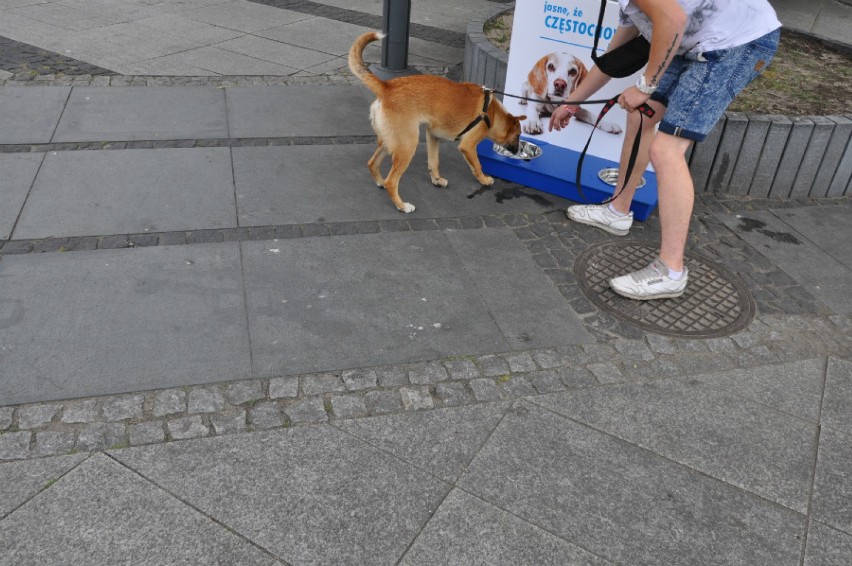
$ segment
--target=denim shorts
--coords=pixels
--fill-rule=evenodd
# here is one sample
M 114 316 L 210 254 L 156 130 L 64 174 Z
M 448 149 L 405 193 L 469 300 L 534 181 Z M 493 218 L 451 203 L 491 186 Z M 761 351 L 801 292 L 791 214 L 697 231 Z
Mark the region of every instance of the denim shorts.
M 703 141 L 713 128 L 735 96 L 757 77 L 767 66 L 776 52 L 780 35 L 780 28 L 744 45 L 728 49 L 707 52 L 697 55 L 675 56 L 651 98 L 667 107 L 658 131 L 696 141 Z

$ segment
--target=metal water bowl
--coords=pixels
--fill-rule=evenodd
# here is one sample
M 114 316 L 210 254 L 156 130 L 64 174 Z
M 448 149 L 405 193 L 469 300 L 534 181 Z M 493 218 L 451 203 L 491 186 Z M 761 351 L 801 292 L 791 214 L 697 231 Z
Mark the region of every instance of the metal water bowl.
M 598 175 L 601 180 L 606 183 L 610 185 L 615 187 L 618 183 L 619 172 L 617 168 L 605 168 L 600 171 Z M 640 180 L 637 189 L 640 189 L 645 186 L 646 180 L 643 176 Z
M 499 155 L 509 158 L 530 161 L 535 158 L 539 157 L 542 153 L 542 148 L 528 141 L 520 140 L 519 149 L 517 153 L 512 153 L 505 147 L 495 143 L 493 146 L 493 151 Z

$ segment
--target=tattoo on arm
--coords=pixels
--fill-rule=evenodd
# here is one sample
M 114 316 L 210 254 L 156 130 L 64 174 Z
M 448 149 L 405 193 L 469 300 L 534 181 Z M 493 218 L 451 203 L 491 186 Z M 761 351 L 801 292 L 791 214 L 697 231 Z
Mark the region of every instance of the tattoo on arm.
M 662 72 L 666 67 L 671 57 L 673 49 L 677 43 L 679 38 L 679 34 L 675 33 L 672 43 L 669 47 L 663 60 L 659 66 L 656 72 L 651 80 L 651 84 L 658 85 L 658 80 Z

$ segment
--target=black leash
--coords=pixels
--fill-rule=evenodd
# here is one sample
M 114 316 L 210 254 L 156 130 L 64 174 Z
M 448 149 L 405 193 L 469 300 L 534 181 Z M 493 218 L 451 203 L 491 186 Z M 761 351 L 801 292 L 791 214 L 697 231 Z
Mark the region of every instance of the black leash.
M 641 142 L 641 138 L 645 116 L 652 118 L 656 113 L 648 104 L 644 103 L 635 109 L 640 112 L 640 125 L 635 136 L 625 173 L 624 179 L 618 179 L 623 182 L 621 188 L 611 197 L 598 204 L 608 204 L 617 198 L 623 191 L 632 174 L 638 154 Z M 606 102 L 598 116 L 591 133 L 579 157 L 577 166 L 575 182 L 578 193 L 585 202 L 591 202 L 583 195 L 581 181 L 582 165 L 593 136 L 603 118 L 617 102 L 618 97 L 614 97 Z

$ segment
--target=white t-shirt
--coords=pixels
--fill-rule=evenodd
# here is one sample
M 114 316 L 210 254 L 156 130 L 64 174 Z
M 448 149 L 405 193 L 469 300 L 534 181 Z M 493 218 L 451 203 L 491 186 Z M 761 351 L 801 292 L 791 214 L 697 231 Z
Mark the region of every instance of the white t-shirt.
M 678 54 L 682 55 L 690 52 L 697 53 L 730 48 L 745 44 L 782 26 L 774 10 L 767 0 L 677 0 L 687 15 L 687 24 Z M 620 7 L 619 24 L 628 27 L 635 25 L 646 40 L 651 38 L 652 24 L 649 18 L 630 0 L 618 0 Z

